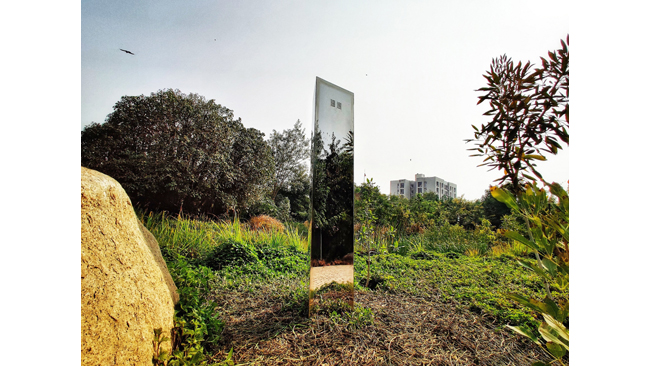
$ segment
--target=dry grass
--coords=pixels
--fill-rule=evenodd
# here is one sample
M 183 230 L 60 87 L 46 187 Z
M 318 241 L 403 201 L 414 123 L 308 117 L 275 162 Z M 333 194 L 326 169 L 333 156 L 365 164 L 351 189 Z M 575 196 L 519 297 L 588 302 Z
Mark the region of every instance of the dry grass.
M 284 225 L 278 220 L 269 216 L 265 215 L 256 216 L 251 218 L 249 222 L 250 227 L 254 230 L 269 230 L 284 231 L 285 229 Z
M 215 360 L 224 359 L 232 346 L 235 364 L 242 365 L 529 365 L 535 360 L 550 360 L 537 346 L 524 340 L 506 329 L 500 330 L 488 319 L 480 316 L 453 302 L 443 302 L 435 291 L 425 298 L 401 294 L 358 290 L 355 294 L 355 303 L 365 308 L 370 308 L 374 314 L 374 324 L 355 328 L 346 321 L 326 314 L 318 314 L 308 318 L 295 307 L 287 307 L 287 294 L 301 286 L 297 281 L 271 283 L 256 288 L 256 291 L 224 290 L 215 296 L 219 309 L 226 324 L 222 339 L 213 349 Z

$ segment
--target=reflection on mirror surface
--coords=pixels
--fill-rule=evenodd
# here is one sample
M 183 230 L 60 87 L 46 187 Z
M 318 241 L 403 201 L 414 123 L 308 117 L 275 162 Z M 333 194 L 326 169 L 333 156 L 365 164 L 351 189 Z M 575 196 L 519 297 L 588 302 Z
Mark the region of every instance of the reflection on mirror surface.
M 314 305 L 322 305 L 322 301 L 341 301 L 353 305 L 353 283 L 354 277 L 353 266 L 354 244 L 353 221 L 354 189 L 353 177 L 354 169 L 354 139 L 353 124 L 354 94 L 322 79 L 316 78 L 314 124 L 312 141 L 311 244 L 310 297 L 310 314 Z

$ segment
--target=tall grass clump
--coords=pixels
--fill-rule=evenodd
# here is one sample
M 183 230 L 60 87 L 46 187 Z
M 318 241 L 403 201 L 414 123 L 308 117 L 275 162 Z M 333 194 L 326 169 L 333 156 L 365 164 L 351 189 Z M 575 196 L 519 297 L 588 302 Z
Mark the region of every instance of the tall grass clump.
M 181 216 L 174 217 L 161 213 L 152 213 L 144 214 L 140 213 L 140 218 L 143 223 L 157 239 L 165 260 L 175 260 L 179 258 L 186 258 L 190 263 L 205 265 L 208 257 L 221 245 L 225 243 L 238 243 L 256 248 L 268 246 L 277 248 L 282 247 L 292 248 L 301 252 L 306 252 L 309 248 L 307 238 L 301 234 L 298 227 L 290 227 L 286 230 L 283 226 L 263 227 L 252 229 L 248 224 L 242 223 L 237 217 L 232 221 L 204 221 Z
M 154 236 L 158 242 L 162 253 L 166 260 L 174 260 L 179 257 L 186 258 L 191 261 L 203 258 L 212 250 L 217 234 L 210 223 L 193 219 L 179 217 L 171 217 L 164 212 L 160 213 L 149 212 L 148 214 L 139 214 L 140 218 L 143 224 Z
M 489 254 L 490 247 L 492 246 L 496 237 L 492 231 L 487 220 L 485 220 L 474 230 L 467 230 L 458 225 L 451 225 L 445 222 L 442 225 L 433 227 L 428 229 L 422 234 L 405 238 L 411 250 L 421 251 L 422 249 L 440 253 L 449 253 L 466 254 L 470 253 L 483 256 Z

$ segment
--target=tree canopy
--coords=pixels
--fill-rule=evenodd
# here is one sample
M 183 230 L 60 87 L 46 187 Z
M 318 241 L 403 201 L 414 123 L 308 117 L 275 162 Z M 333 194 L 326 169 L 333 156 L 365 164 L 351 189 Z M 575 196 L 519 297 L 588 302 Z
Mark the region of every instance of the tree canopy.
M 307 171 L 307 166 L 306 161 L 310 157 L 309 140 L 306 136 L 299 119 L 294 125 L 292 129 L 285 130 L 280 133 L 275 130 L 271 133 L 268 143 L 271 149 L 275 164 L 275 172 L 271 197 L 274 200 L 281 190 L 290 191 L 293 186 L 302 184 L 301 177 L 305 175 Z
M 114 109 L 103 124 L 93 123 L 81 131 L 81 157 L 83 166 L 100 171 L 118 180 L 135 203 L 150 209 L 199 214 L 219 214 L 236 210 L 245 210 L 264 195 L 268 189 L 267 184 L 273 175 L 274 165 L 271 150 L 263 138 L 264 134 L 254 128 L 245 128 L 240 119 L 235 119 L 232 110 L 196 94 L 184 94 L 178 90 L 166 89 L 147 96 L 124 96 L 115 104 Z
M 462 197 L 454 198 L 441 198 L 433 192 L 418 194 L 410 199 L 393 195 L 388 196 L 381 193 L 379 189 L 371 179 L 355 188 L 355 219 L 359 224 L 358 215 L 367 207 L 371 209 L 378 227 L 386 227 L 393 226 L 399 235 L 417 233 L 426 230 L 447 225 L 457 225 L 466 230 L 475 230 L 486 217 L 482 200 L 467 200 Z

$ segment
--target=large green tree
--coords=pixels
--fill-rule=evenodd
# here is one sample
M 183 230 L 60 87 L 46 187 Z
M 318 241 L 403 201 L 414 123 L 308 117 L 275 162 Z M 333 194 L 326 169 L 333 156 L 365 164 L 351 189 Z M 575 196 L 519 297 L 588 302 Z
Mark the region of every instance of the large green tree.
M 93 123 L 81 131 L 81 157 L 83 166 L 103 172 L 118 180 L 135 203 L 153 210 L 164 210 L 197 214 L 219 214 L 230 211 L 245 209 L 263 196 L 274 171 L 273 158 L 261 132 L 255 129 L 244 127 L 240 119 L 235 119 L 231 110 L 197 94 L 186 95 L 177 90 L 166 89 L 147 96 L 124 96 L 115 104 L 114 109 L 103 124 Z

